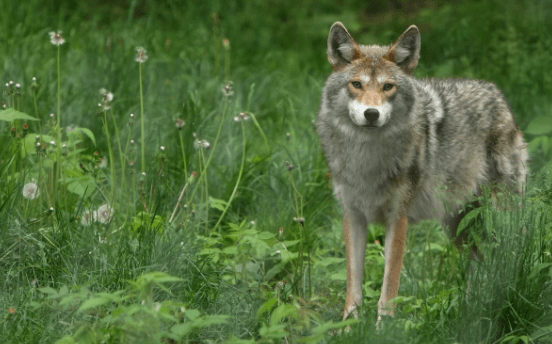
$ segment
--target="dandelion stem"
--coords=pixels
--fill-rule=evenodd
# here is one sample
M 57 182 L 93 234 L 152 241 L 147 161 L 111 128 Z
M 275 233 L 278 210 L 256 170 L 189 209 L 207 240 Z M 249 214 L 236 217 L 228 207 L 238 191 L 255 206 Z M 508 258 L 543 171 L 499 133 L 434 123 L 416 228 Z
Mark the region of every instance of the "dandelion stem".
M 52 191 L 54 196 L 53 199 L 53 203 L 55 203 L 50 206 L 56 207 L 58 184 L 58 180 L 61 174 L 61 163 L 60 165 L 61 157 L 61 114 L 60 110 L 61 104 L 61 79 L 60 56 L 60 45 L 58 45 L 57 64 L 58 88 L 57 101 L 57 114 L 56 137 L 56 147 L 55 145 L 57 162 L 55 164 L 55 172 L 53 178 L 54 178 Z
M 202 178 L 203 176 L 206 172 L 211 160 L 214 155 L 218 140 L 219 140 L 220 135 L 225 116 L 227 107 L 228 99 L 228 97 L 225 97 L 225 100 L 222 114 L 217 134 L 215 140 L 211 149 L 211 153 L 202 171 L 200 171 L 200 175 L 199 175 L 198 179 Z M 190 199 L 190 201 L 194 199 L 193 198 L 200 184 L 201 183 L 198 183 L 192 192 Z
M 42 135 L 42 132 L 40 120 L 38 112 L 37 102 L 36 97 L 36 91 L 37 90 L 33 89 L 33 97 L 35 112 L 35 116 L 38 120 L 39 132 L 40 135 Z
M 244 169 L 245 161 L 246 146 L 245 129 L 244 123 L 242 120 L 241 124 L 242 128 L 242 160 L 241 164 L 240 169 L 236 183 L 232 193 L 227 203 L 225 208 L 222 213 L 214 227 L 213 227 L 212 231 L 215 231 L 221 222 L 224 217 L 234 198 L 236 194 L 242 175 Z
M 61 142 L 61 116 L 60 112 L 61 96 L 61 82 L 60 61 L 60 45 L 58 45 L 57 65 L 58 83 L 58 93 L 57 114 L 57 140 L 58 146 Z
M 186 158 L 185 149 L 183 139 L 183 134 L 180 130 L 179 132 L 179 138 L 182 154 L 184 166 L 184 175 L 187 176 L 188 176 Z
M 258 129 L 265 142 L 267 148 L 267 152 L 270 156 L 270 150 L 271 152 L 270 146 L 268 142 L 267 138 L 264 132 L 258 122 L 255 115 L 253 113 L 249 112 L 248 114 L 252 116 L 253 121 Z
M 141 117 L 141 162 L 142 172 L 145 172 L 146 168 L 145 153 L 145 122 L 144 113 L 143 96 L 142 73 L 142 63 L 139 63 L 139 73 L 140 91 L 140 95 Z
M 111 115 L 114 127 L 119 151 L 119 154 L 121 166 L 121 190 L 124 190 L 125 184 L 125 168 L 124 157 L 122 149 L 121 142 L 118 129 L 116 120 L 114 116 L 113 110 L 111 110 Z
M 107 114 L 103 115 L 102 116 L 102 120 L 104 127 L 105 132 L 108 146 L 110 170 L 111 176 L 111 202 L 114 202 L 115 198 L 115 187 L 116 183 L 115 170 L 113 153 L 109 134 L 107 118 Z
M 173 220 L 176 214 L 178 208 L 180 204 L 184 194 L 189 184 L 189 182 L 186 182 L 179 196 L 177 203 L 169 220 L 169 222 L 170 224 Z

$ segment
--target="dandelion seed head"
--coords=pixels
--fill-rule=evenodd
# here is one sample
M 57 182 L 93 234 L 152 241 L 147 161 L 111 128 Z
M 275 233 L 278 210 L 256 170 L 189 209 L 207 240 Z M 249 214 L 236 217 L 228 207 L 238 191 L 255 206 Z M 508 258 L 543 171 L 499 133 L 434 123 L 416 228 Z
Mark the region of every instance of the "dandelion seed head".
M 298 224 L 304 225 L 305 220 L 304 217 L 294 217 L 293 219 L 294 221 L 300 223 Z
M 181 129 L 183 126 L 184 128 L 185 123 L 182 119 L 178 118 L 176 120 L 176 128 Z
M 40 194 L 40 191 L 37 184 L 32 182 L 31 182 L 24 185 L 22 193 L 24 197 L 30 200 L 36 199 Z
M 93 214 L 95 213 L 90 211 L 91 210 L 86 210 L 81 218 L 81 225 L 86 226 L 86 227 L 90 226 L 94 219 L 97 215 Z
M 163 147 L 162 145 L 160 148 L 161 151 L 164 151 L 165 149 L 164 145 Z
M 51 44 L 59 46 L 65 43 L 65 41 L 61 35 L 62 31 L 60 30 L 56 31 L 58 32 L 49 32 Z
M 109 222 L 110 222 L 114 214 L 114 212 L 113 208 L 106 204 L 105 204 L 101 206 L 100 206 L 95 213 L 96 217 L 95 218 L 96 221 L 105 224 Z
M 227 84 L 222 87 L 222 91 L 225 96 L 229 96 L 233 95 L 234 92 L 233 91 L 232 86 L 231 86 L 233 82 L 231 81 L 229 81 L 228 84 Z
M 230 44 L 229 40 L 225 38 L 225 39 L 222 40 L 223 47 L 227 50 L 231 49 L 230 48 Z
M 142 172 L 142 176 L 145 177 L 146 177 L 146 172 Z
M 249 119 L 249 115 L 247 113 L 243 112 L 241 112 L 238 116 L 234 117 L 234 120 L 237 121 L 247 121 Z
M 130 114 L 130 118 L 134 118 L 134 114 Z
M 134 140 L 130 140 L 130 144 L 133 145 L 135 144 Z
M 102 158 L 101 158 L 99 163 L 98 166 L 101 170 L 102 169 L 107 167 L 107 159 L 108 158 L 104 157 Z
M 49 116 L 50 118 L 54 118 L 55 116 L 52 112 Z
M 33 76 L 32 81 L 36 81 L 37 80 L 35 76 L 34 78 Z
M 138 46 L 140 47 L 136 47 L 137 54 L 135 60 L 136 62 L 143 63 L 148 59 L 147 52 L 145 48 Z

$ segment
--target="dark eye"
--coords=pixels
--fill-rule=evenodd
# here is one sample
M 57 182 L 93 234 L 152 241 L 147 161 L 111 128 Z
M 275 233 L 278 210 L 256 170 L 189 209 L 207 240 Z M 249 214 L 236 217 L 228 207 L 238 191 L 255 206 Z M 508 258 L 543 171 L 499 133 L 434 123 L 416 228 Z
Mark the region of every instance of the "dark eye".
M 394 86 L 393 84 L 387 83 L 383 85 L 383 89 L 384 91 L 388 91 L 392 89 Z
M 361 83 L 357 81 L 353 81 L 352 83 L 353 87 L 358 88 L 356 89 L 360 89 L 362 88 L 362 84 Z

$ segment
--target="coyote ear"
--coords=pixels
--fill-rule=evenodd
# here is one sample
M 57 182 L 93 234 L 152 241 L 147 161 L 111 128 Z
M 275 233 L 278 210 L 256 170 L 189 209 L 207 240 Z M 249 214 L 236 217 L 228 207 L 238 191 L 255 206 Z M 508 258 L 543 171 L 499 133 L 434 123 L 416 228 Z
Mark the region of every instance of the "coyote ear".
M 415 25 L 411 25 L 398 39 L 390 48 L 388 52 L 383 56 L 388 60 L 395 63 L 406 72 L 411 74 L 417 65 L 420 55 L 420 47 L 421 43 L 419 30 Z
M 355 59 L 360 57 L 360 50 L 359 46 L 352 38 L 344 26 L 341 22 L 335 22 L 331 27 L 328 39 L 328 48 L 327 53 L 329 62 L 333 65 L 334 69 L 348 64 Z

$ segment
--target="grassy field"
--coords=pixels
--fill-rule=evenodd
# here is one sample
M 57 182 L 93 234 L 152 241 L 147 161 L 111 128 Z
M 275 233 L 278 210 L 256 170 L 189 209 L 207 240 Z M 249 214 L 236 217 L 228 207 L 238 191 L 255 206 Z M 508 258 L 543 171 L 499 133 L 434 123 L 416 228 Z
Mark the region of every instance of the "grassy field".
M 548 175 L 552 169 L 552 4 L 548 1 L 421 1 L 417 7 L 405 1 L 173 1 L 120 1 L 99 3 L 27 0 L 24 4 L 3 0 L 0 15 L 0 74 L 5 84 L 0 112 L 0 343 L 353 343 L 552 343 L 552 183 Z M 383 228 L 369 225 L 361 320 L 340 322 L 345 295 L 345 260 L 340 208 L 332 195 L 331 180 L 314 126 L 323 84 L 331 69 L 326 57 L 326 39 L 332 22 L 341 20 L 360 43 L 391 43 L 413 22 L 421 29 L 422 51 L 416 77 L 465 77 L 492 80 L 504 91 L 529 144 L 532 170 L 522 208 L 508 211 L 484 205 L 469 225 L 486 258 L 477 263 L 451 245 L 438 224 L 430 220 L 410 227 L 396 315 L 377 332 L 374 325 L 383 272 Z M 339 331 L 351 324 L 350 332 Z

